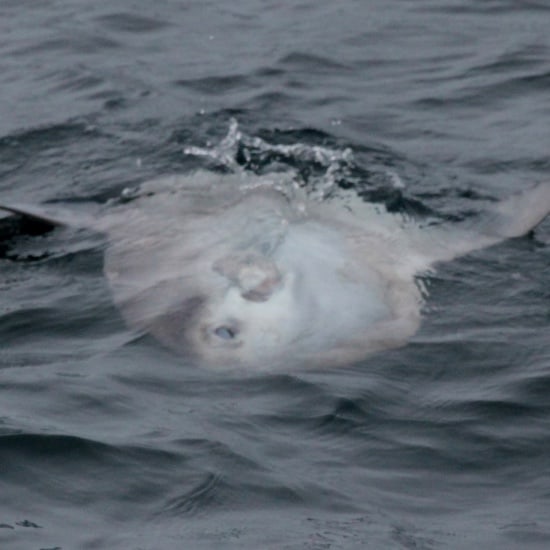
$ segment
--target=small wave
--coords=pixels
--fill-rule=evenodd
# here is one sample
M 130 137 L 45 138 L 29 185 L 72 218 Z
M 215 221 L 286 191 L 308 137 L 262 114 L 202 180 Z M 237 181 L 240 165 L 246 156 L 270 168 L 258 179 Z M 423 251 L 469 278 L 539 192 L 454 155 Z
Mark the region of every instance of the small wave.
M 213 473 L 205 473 L 197 476 L 198 480 L 194 480 L 192 476 L 188 475 L 186 482 L 192 484 L 190 489 L 179 495 L 169 499 L 165 504 L 161 515 L 174 515 L 178 516 L 191 514 L 206 506 L 213 503 L 216 497 L 215 495 L 221 482 L 221 476 Z
M 244 89 L 250 84 L 250 77 L 243 75 L 225 75 L 223 76 L 209 77 L 190 79 L 182 79 L 175 81 L 176 85 L 204 94 L 211 95 L 217 95 L 222 88 L 226 93 L 233 90 Z
M 59 146 L 67 142 L 76 140 L 84 134 L 88 134 L 100 135 L 97 128 L 79 120 L 73 120 L 55 124 L 51 124 L 22 130 L 6 136 L 0 137 L 0 154 L 5 150 L 10 150 L 15 147 L 28 148 L 33 146 L 42 147 L 47 143 L 50 147 Z
M 417 12 L 434 13 L 440 12 L 450 14 L 493 14 L 491 15 L 511 13 L 528 9 L 532 11 L 536 11 L 547 12 L 550 8 L 548 4 L 545 0 L 525 0 L 521 2 L 514 0 L 501 0 L 482 2 L 478 2 L 474 1 L 466 2 L 451 3 L 446 5 L 433 4 L 427 5 L 420 5 L 415 8 Z
M 300 52 L 291 52 L 283 57 L 279 62 L 279 65 L 289 69 L 305 71 L 309 74 L 314 73 L 331 72 L 335 70 L 341 71 L 344 70 L 353 71 L 352 67 L 335 60 L 328 57 Z
M 169 22 L 156 18 L 125 12 L 116 13 L 99 16 L 96 20 L 102 24 L 106 29 L 118 32 L 139 33 L 147 33 L 163 29 L 171 24 Z

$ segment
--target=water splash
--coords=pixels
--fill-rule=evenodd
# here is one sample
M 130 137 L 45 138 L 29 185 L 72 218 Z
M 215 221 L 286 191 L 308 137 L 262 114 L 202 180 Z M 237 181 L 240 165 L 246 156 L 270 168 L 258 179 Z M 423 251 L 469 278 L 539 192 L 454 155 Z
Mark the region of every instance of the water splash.
M 311 198 L 323 200 L 334 195 L 340 189 L 338 182 L 350 175 L 356 164 L 353 151 L 349 147 L 342 149 L 304 143 L 286 144 L 271 143 L 257 136 L 250 136 L 241 131 L 236 120 L 231 118 L 226 136 L 217 144 L 209 144 L 205 147 L 189 146 L 184 148 L 183 153 L 207 159 L 217 165 L 234 172 L 272 172 L 283 171 L 296 173 L 296 177 L 307 190 Z
M 239 129 L 236 119 L 231 118 L 227 135 L 216 145 L 212 146 L 208 143 L 206 148 L 194 146 L 185 147 L 183 151 L 184 155 L 191 155 L 199 157 L 203 157 L 232 170 L 238 172 L 244 170 L 237 161 L 237 157 L 240 143 L 242 139 L 242 134 Z

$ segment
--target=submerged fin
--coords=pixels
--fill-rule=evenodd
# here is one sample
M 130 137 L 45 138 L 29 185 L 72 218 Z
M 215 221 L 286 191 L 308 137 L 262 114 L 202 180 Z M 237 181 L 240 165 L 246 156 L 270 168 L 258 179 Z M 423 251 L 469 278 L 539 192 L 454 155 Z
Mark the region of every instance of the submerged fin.
M 73 212 L 66 209 L 62 209 L 51 206 L 39 206 L 23 204 L 0 204 L 0 209 L 14 214 L 26 217 L 54 226 L 66 226 L 82 228 L 88 228 L 93 227 L 94 223 L 89 213 L 83 213 Z

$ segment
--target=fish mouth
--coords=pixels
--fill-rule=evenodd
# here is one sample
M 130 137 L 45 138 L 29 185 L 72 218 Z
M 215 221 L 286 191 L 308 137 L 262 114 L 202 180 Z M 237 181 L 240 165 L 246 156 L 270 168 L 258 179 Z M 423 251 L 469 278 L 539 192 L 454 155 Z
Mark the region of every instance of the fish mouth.
M 239 289 L 241 296 L 246 300 L 254 302 L 266 302 L 276 292 L 280 289 L 283 283 L 283 277 L 278 267 L 274 261 L 266 256 L 253 253 L 236 253 L 227 256 L 215 262 L 212 267 L 213 270 L 227 279 L 235 286 Z

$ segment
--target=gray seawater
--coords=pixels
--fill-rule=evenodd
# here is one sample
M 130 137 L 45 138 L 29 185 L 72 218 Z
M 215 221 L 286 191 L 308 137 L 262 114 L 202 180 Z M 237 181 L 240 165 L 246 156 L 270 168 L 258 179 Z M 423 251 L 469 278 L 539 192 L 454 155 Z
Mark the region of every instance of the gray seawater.
M 148 339 L 132 340 L 113 305 L 102 272 L 102 241 L 84 232 L 51 231 L 3 217 L 0 223 L 0 548 L 9 550 L 135 549 L 516 549 L 550 548 L 550 220 L 534 233 L 445 265 L 424 281 L 430 293 L 422 329 L 409 345 L 343 368 L 272 375 L 218 374 L 190 367 Z M 207 167 L 221 170 L 232 164 L 257 172 L 279 166 L 296 168 L 306 178 L 331 178 L 393 208 L 463 220 L 492 200 L 550 176 L 550 4 L 545 0 L 364 0 L 277 2 L 268 0 L 127 2 L 122 0 L 1 0 L 0 5 L 0 202 L 108 200 L 149 177 Z

